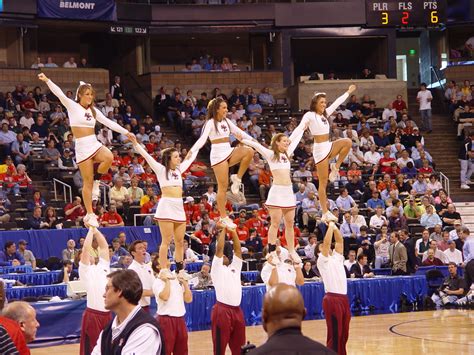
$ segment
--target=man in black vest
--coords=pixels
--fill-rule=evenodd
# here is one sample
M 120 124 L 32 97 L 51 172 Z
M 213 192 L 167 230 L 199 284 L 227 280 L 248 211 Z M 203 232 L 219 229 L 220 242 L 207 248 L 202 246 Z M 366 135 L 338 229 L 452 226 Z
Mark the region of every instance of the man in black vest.
M 163 342 L 158 323 L 153 317 L 143 310 L 138 304 L 143 292 L 142 285 L 137 273 L 132 270 L 121 270 L 112 273 L 107 276 L 108 280 L 105 290 L 104 296 L 106 309 L 116 314 L 115 318 L 101 333 L 96 346 L 93 351 L 94 355 L 102 354 L 106 355 L 125 354 L 148 354 L 165 355 L 165 345 Z

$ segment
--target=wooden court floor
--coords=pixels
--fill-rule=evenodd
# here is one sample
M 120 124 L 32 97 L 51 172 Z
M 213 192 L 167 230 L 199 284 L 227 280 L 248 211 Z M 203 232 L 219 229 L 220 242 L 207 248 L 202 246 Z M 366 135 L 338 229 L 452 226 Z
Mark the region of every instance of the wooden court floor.
M 348 346 L 348 354 L 362 354 L 366 355 L 375 354 L 399 354 L 408 355 L 431 354 L 450 354 L 463 355 L 474 354 L 474 311 L 462 310 L 442 310 L 436 311 L 360 316 L 352 318 Z M 207 355 L 212 354 L 212 345 L 210 331 L 189 332 L 189 355 Z M 315 340 L 325 343 L 326 332 L 324 320 L 317 320 L 303 322 L 303 333 Z M 47 348 L 33 349 L 31 353 L 35 355 L 62 355 L 79 353 L 79 344 L 74 344 Z M 266 339 L 266 334 L 261 326 L 247 327 L 246 333 L 248 341 L 257 345 L 263 343 Z

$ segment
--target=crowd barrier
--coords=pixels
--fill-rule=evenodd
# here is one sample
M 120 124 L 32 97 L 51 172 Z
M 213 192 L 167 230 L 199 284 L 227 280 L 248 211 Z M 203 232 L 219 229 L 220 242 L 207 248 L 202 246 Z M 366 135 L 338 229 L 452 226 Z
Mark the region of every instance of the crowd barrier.
M 77 242 L 80 237 L 85 237 L 88 230 L 84 228 L 74 228 L 70 229 L 36 230 L 7 231 L 0 233 L 0 245 L 2 248 L 6 241 L 12 240 L 16 243 L 22 239 L 28 241 L 28 248 L 32 251 L 36 258 L 46 260 L 51 256 L 62 258 L 62 251 L 66 248 L 67 240 L 73 239 Z M 109 243 L 122 232 L 125 232 L 127 236 L 127 243 L 131 243 L 135 240 L 146 240 L 148 243 L 148 250 L 157 250 L 161 242 L 161 236 L 158 226 L 149 226 L 145 227 L 142 226 L 138 227 L 117 227 L 99 228 L 107 239 Z

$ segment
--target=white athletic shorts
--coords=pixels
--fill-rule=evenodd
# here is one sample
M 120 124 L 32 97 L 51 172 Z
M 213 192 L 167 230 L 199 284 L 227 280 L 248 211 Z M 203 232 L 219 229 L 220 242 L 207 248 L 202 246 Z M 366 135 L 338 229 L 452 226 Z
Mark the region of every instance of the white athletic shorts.
M 154 217 L 155 220 L 160 221 L 167 221 L 180 223 L 182 222 L 186 222 L 186 217 L 184 209 L 183 200 L 182 198 L 178 198 L 162 197 L 159 201 Z
M 210 157 L 211 167 L 216 165 L 228 159 L 232 153 L 234 149 L 235 148 L 231 147 L 230 143 L 226 142 L 227 143 L 222 143 L 212 144 L 211 147 Z
M 265 204 L 268 208 L 296 208 L 296 201 L 294 193 L 291 185 L 272 185 L 269 190 L 268 197 Z
M 331 152 L 332 146 L 332 142 L 330 141 L 325 141 L 327 142 L 319 143 L 314 143 L 313 146 L 313 156 L 315 164 L 317 164 L 324 160 L 324 159 L 328 158 Z
M 91 135 L 84 137 L 75 139 L 75 151 L 76 163 L 80 163 L 87 160 L 91 158 L 100 150 L 103 145 L 98 141 L 95 135 Z

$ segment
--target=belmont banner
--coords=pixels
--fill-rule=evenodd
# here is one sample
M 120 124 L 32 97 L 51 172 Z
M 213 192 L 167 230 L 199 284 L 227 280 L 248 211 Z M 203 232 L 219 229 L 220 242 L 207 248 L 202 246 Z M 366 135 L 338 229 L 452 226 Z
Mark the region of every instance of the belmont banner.
M 38 17 L 45 18 L 70 19 L 85 20 L 116 21 L 116 7 L 115 0 L 71 0 L 67 1 L 59 0 L 37 0 L 38 13 Z

